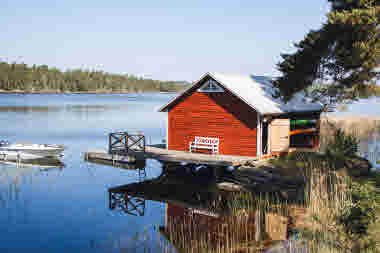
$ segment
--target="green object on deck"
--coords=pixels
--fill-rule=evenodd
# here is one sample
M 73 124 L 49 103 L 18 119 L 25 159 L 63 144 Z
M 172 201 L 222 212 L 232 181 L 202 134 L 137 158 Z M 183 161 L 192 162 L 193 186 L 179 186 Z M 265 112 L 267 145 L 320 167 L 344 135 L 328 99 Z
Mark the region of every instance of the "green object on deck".
M 291 120 L 290 123 L 292 125 L 306 125 L 315 124 L 316 122 L 316 120 Z

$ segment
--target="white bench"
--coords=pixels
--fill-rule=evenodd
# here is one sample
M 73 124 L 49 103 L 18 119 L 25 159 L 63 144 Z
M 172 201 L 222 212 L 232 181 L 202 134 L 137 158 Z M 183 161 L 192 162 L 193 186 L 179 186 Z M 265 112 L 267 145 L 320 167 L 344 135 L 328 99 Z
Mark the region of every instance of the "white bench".
M 212 152 L 212 154 L 218 154 L 219 152 L 219 138 L 203 137 L 195 136 L 195 137 L 194 141 L 190 142 L 189 145 L 189 151 L 192 152 L 196 149 L 204 149 L 211 150 Z

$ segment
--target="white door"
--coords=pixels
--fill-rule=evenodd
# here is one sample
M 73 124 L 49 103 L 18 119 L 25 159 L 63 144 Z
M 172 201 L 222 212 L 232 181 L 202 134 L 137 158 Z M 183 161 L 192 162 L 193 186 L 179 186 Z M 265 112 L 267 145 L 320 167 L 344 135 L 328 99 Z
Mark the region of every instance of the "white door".
M 288 150 L 289 149 L 290 141 L 289 137 L 290 129 L 290 120 L 288 119 L 274 119 L 270 124 L 270 148 L 272 152 L 284 152 Z

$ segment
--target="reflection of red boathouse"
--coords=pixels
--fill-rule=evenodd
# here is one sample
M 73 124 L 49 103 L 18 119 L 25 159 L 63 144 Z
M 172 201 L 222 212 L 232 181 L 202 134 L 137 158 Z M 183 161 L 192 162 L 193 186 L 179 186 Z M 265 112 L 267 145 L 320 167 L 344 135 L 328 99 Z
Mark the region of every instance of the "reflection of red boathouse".
M 269 78 L 256 76 L 214 73 L 206 73 L 188 89 L 160 109 L 161 112 L 167 112 L 167 149 L 174 150 L 196 152 L 207 152 L 225 155 L 232 155 L 256 157 L 263 157 L 281 152 L 287 152 L 296 148 L 314 148 L 318 146 L 320 113 L 324 109 L 321 104 L 312 103 L 299 93 L 290 102 L 286 104 L 272 96 L 275 91 Z
M 275 242 L 288 240 L 288 227 L 293 225 L 288 217 L 282 216 L 280 212 L 275 209 L 270 212 L 248 208 L 234 208 L 229 204 L 237 198 L 236 193 L 217 190 L 206 184 L 199 184 L 199 180 L 179 176 L 175 173 L 165 173 L 157 178 L 137 183 L 133 183 L 108 189 L 109 193 L 109 209 L 122 211 L 126 214 L 138 217 L 145 215 L 146 201 L 151 200 L 165 203 L 165 222 L 160 228 L 161 234 L 167 239 L 168 247 L 175 247 L 178 252 L 198 252 L 203 246 L 207 245 L 208 249 L 216 251 L 222 248 L 232 249 L 237 252 L 245 252 L 249 250 L 270 248 Z
M 287 239 L 288 218 L 272 213 L 265 213 L 261 223 L 263 227 L 263 233 L 260 237 L 260 241 L 256 242 L 257 217 L 257 212 L 253 211 L 249 212 L 243 212 L 238 215 L 234 215 L 220 216 L 215 214 L 171 204 L 166 204 L 165 225 L 160 228 L 161 233 L 178 249 L 187 249 L 183 251 L 193 251 L 198 252 L 198 247 L 202 247 L 202 242 L 206 243 L 209 249 L 218 249 L 227 248 L 235 250 L 250 249 L 256 248 L 261 250 L 269 248 L 274 242 Z

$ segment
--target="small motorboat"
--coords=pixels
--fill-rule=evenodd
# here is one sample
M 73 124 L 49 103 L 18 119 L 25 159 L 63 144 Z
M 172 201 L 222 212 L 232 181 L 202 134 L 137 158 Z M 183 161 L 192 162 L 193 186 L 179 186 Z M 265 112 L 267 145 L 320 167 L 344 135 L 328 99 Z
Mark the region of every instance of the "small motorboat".
M 0 141 L 0 159 L 5 160 L 25 160 L 36 159 L 46 157 L 52 157 L 63 156 L 64 147 L 63 145 L 47 144 L 26 144 L 16 143 L 12 144 L 7 141 Z

